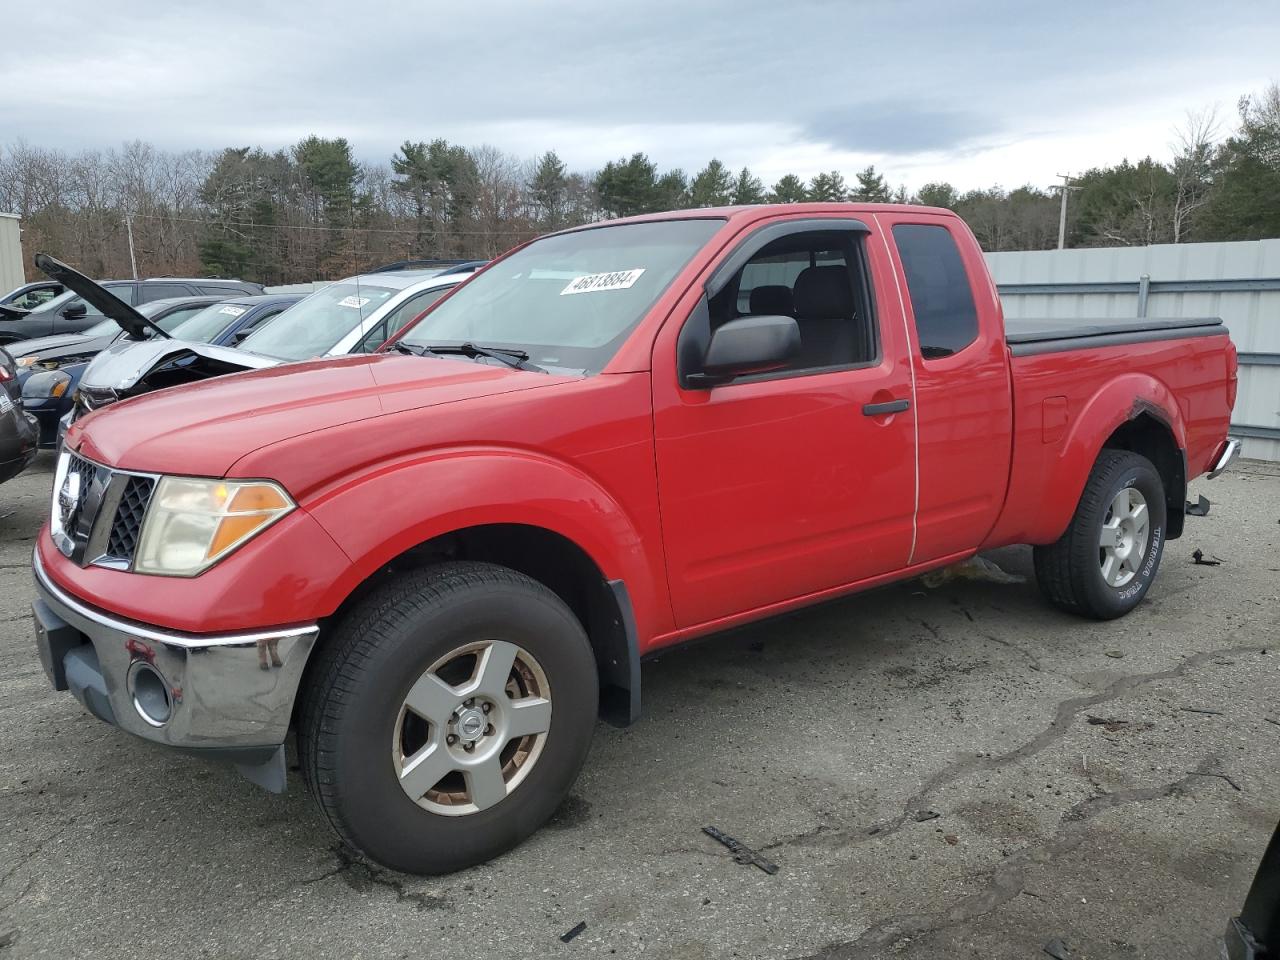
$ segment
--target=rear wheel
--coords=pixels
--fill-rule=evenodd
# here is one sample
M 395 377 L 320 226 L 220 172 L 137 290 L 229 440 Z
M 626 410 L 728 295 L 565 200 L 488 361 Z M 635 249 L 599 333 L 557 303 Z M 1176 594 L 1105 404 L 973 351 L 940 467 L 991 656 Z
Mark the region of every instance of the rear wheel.
M 1166 517 L 1166 503 L 1163 482 L 1153 464 L 1137 453 L 1107 449 L 1097 459 L 1069 527 L 1056 543 L 1033 550 L 1037 582 L 1044 596 L 1063 609 L 1097 619 L 1112 619 L 1123 615 L 1139 604 L 1153 581 L 1163 552 Z
M 595 722 L 598 688 L 594 657 L 580 622 L 556 595 L 532 579 L 505 568 L 482 563 L 452 563 L 404 576 L 367 596 L 340 623 L 312 673 L 299 728 L 300 758 L 309 787 L 332 826 L 350 846 L 381 864 L 411 873 L 444 873 L 483 862 L 519 843 L 547 819 L 564 799 L 585 760 Z

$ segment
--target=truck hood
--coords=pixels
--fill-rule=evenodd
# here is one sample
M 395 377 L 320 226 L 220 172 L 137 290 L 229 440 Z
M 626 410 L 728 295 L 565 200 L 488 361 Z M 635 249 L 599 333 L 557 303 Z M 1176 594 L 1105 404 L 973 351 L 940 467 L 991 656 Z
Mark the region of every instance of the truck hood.
M 224 372 L 264 369 L 280 365 L 279 360 L 230 348 L 173 339 L 155 339 L 139 341 L 122 338 L 97 355 L 82 377 L 81 386 L 90 390 L 110 390 L 124 392 L 135 386 L 143 377 L 163 364 L 198 358 L 213 361 Z
M 337 426 L 392 413 L 569 382 L 578 378 L 520 370 L 461 359 L 416 357 L 399 354 L 373 354 L 287 364 L 162 390 L 110 405 L 75 422 L 67 433 L 66 446 L 97 462 L 137 471 L 221 477 L 244 455 L 263 446 Z

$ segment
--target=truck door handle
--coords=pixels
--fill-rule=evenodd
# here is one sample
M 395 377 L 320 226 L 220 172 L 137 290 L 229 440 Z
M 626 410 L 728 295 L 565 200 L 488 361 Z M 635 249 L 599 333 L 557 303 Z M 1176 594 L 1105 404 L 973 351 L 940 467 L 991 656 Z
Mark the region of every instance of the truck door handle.
M 867 416 L 877 416 L 902 412 L 908 410 L 911 402 L 905 398 L 886 402 L 865 404 L 862 409 L 863 414 Z

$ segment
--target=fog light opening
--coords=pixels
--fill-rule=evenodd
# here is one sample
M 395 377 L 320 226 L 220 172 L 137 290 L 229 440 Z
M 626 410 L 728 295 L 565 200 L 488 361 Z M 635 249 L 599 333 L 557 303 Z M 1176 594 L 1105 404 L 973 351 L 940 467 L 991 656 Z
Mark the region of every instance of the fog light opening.
M 172 713 L 172 703 L 168 685 L 163 676 L 150 664 L 140 661 L 133 663 L 128 675 L 128 687 L 136 710 L 147 723 L 159 727 L 168 722 Z

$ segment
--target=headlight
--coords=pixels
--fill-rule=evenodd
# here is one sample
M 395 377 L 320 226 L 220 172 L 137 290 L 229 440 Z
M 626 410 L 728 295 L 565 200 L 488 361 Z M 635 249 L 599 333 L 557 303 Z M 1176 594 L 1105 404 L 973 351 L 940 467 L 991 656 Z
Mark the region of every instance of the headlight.
M 134 568 L 137 572 L 177 576 L 195 576 L 290 512 L 296 506 L 282 488 L 271 481 L 236 481 L 162 476 L 150 501 L 142 527 Z
M 15 362 L 18 368 L 26 368 L 34 365 L 39 362 L 40 358 L 38 355 L 30 355 L 18 358 Z
M 29 377 L 23 386 L 22 394 L 25 398 L 43 400 L 58 398 L 65 394 L 71 382 L 71 378 L 66 372 L 58 370 L 51 370 L 36 373 Z

